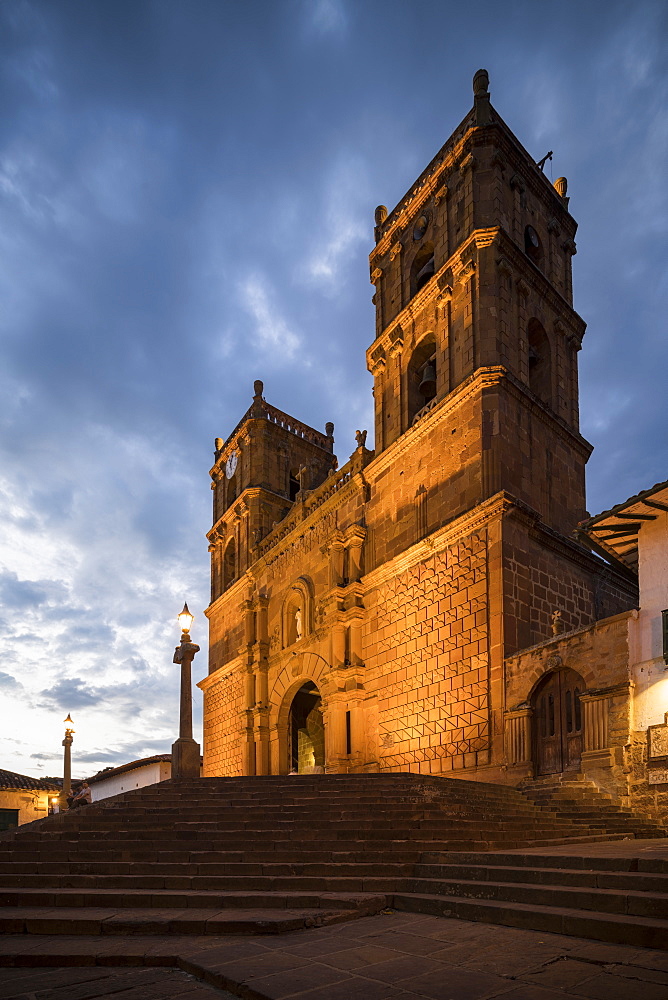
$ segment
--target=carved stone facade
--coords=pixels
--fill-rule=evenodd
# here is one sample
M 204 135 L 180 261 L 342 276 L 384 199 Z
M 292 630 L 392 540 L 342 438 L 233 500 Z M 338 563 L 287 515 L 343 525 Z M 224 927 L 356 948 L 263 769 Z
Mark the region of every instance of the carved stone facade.
M 584 470 L 591 448 L 578 431 L 577 357 L 585 326 L 572 307 L 571 264 L 576 223 L 569 213 L 563 178 L 553 187 L 490 105 L 485 73 L 476 75 L 474 107 L 393 212 L 378 207 L 371 264 L 377 332 L 366 359 L 374 378 L 375 451 L 368 450 L 361 430 L 349 460 L 339 470 L 333 451 L 333 425 L 322 434 L 268 405 L 258 382 L 251 406 L 226 442 L 218 439 L 213 470 L 214 522 L 209 534 L 212 562 L 209 675 L 204 681 L 204 774 L 219 775 L 286 773 L 308 767 L 330 771 L 409 771 L 513 782 L 535 770 L 531 685 L 554 676 L 564 682 L 563 705 L 573 731 L 568 754 L 596 753 L 622 730 L 621 719 L 601 716 L 598 701 L 616 705 L 618 680 L 590 669 L 581 677 L 560 672 L 556 659 L 531 660 L 531 684 L 509 659 L 524 648 L 551 641 L 556 628 L 573 635 L 635 606 L 638 588 L 625 568 L 603 561 L 572 533 L 585 514 Z M 554 691 L 542 694 L 548 724 Z

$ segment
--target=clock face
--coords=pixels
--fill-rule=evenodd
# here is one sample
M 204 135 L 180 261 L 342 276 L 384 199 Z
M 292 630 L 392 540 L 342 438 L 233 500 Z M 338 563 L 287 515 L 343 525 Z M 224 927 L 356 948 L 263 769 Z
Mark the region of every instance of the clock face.
M 235 472 L 237 467 L 238 457 L 238 452 L 232 452 L 228 458 L 225 467 L 226 478 L 231 479 Z

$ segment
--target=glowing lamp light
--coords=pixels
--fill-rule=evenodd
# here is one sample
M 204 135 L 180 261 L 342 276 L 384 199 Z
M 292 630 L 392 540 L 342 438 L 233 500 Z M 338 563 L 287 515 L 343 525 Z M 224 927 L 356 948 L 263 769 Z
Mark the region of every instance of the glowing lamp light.
M 183 609 L 177 617 L 177 619 L 183 632 L 189 632 L 194 616 L 189 611 L 187 603 L 184 603 Z
M 70 714 L 68 712 L 68 716 L 63 720 L 67 731 L 74 733 L 75 731 L 73 728 L 73 721 Z

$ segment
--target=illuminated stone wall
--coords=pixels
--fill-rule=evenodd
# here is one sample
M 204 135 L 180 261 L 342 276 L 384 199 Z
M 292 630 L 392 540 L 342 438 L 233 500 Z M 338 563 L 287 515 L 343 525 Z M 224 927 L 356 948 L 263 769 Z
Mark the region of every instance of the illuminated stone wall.
M 204 761 L 203 776 L 237 776 L 243 774 L 242 744 L 243 724 L 243 675 L 238 668 L 229 670 L 227 675 L 212 675 L 212 683 L 204 685 L 203 750 Z
M 488 762 L 489 733 L 486 540 L 483 532 L 464 538 L 434 556 L 407 569 L 370 591 L 369 602 L 373 608 L 365 629 L 365 661 L 374 679 L 370 686 L 378 698 L 379 761 L 382 770 L 414 771 L 438 773 Z

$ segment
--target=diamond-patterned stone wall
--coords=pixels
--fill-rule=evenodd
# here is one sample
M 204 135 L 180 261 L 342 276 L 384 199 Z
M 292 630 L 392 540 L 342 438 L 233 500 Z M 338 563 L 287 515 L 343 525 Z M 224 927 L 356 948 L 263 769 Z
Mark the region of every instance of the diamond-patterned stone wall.
M 439 772 L 478 764 L 478 752 L 489 746 L 488 655 L 486 598 L 487 582 L 486 536 L 483 530 L 461 540 L 378 587 L 373 597 L 374 609 L 365 628 L 365 658 L 374 679 L 369 686 L 377 691 L 380 764 L 382 770 L 410 770 L 424 772 Z
M 204 701 L 204 716 L 203 720 L 205 776 L 237 776 L 243 774 L 241 745 L 242 741 L 242 725 L 241 716 L 243 691 L 242 687 L 243 679 L 240 670 L 208 687 Z

